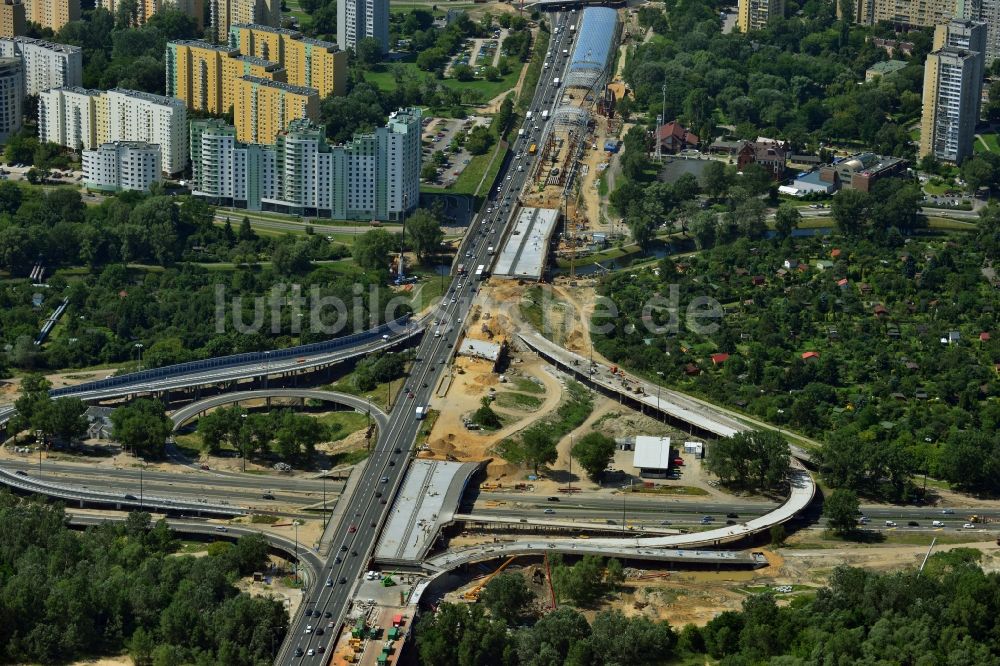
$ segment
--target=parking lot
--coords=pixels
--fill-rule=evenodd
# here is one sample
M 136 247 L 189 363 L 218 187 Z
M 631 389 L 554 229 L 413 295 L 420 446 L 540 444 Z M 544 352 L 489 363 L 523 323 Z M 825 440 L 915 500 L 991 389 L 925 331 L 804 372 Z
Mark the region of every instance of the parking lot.
M 422 157 L 425 164 L 430 162 L 435 152 L 442 151 L 448 160 L 439 168 L 437 180 L 434 184 L 445 187 L 452 185 L 471 160 L 473 156 L 461 147 L 456 153 L 451 150 L 452 142 L 456 137 L 478 125 L 484 125 L 488 123 L 488 118 L 479 116 L 471 116 L 465 119 L 429 118 L 425 119 L 422 137 Z

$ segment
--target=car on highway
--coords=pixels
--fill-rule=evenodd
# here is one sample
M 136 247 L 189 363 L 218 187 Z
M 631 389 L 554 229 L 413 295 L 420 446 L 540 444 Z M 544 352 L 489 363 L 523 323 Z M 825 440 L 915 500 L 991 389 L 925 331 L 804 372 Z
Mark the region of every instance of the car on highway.
M 714 522 L 714 517 L 710 516 L 703 516 L 701 519 L 701 523 L 704 524 Z
M 731 513 L 727 513 L 726 517 L 728 518 L 732 518 L 734 519 L 739 517 L 738 514 L 737 514 L 733 512 L 729 512 Z
M 950 509 L 944 509 L 940 512 L 945 515 L 950 515 L 954 514 L 954 510 Z
M 669 520 L 664 520 L 660 522 L 660 525 L 668 526 L 672 524 L 673 523 Z
M 307 650 L 307 656 L 314 656 L 315 654 L 315 653 L 314 649 L 311 648 Z
M 910 527 L 919 527 L 919 522 L 917 521 L 911 520 L 906 523 Z
M 325 647 L 321 645 L 316 648 L 317 655 L 318 654 L 323 654 L 325 651 Z
M 389 479 L 387 476 L 385 476 L 381 478 L 381 483 L 385 484 L 388 483 Z
M 262 495 L 262 499 L 269 500 L 276 500 L 275 496 L 271 493 L 265 493 Z
M 28 476 L 27 472 L 26 472 L 23 470 L 17 470 L 16 473 L 18 475 L 24 476 Z
M 963 525 L 963 529 L 974 529 L 977 527 L 972 523 L 966 523 Z
M 341 577 L 339 581 L 340 584 L 346 584 L 347 582 L 347 581 L 346 577 Z
M 548 508 L 544 510 L 544 514 L 550 514 L 548 515 L 555 514 L 555 510 L 550 508 Z
M 895 521 L 890 520 L 886 520 L 884 524 L 886 528 L 887 527 L 896 527 L 897 525 Z
M 944 522 L 939 520 L 936 520 L 932 521 L 932 527 L 944 527 Z
M 548 498 L 547 496 L 547 501 L 552 502 L 559 502 L 560 498 L 557 496 L 549 496 Z
M 216 528 L 215 526 L 215 531 L 220 532 L 227 532 L 228 530 L 226 527 L 222 526 L 217 526 Z
M 302 657 L 304 653 L 301 647 L 297 647 L 294 652 L 294 656 L 297 657 Z
M 391 467 L 396 465 L 395 460 L 389 460 L 388 465 Z
M 323 629 L 318 627 L 315 631 L 315 635 L 316 635 L 320 636 L 324 634 L 324 630 Z
M 333 584 L 331 579 L 328 578 L 326 582 L 326 587 L 332 587 Z
M 351 524 L 348 529 L 349 534 L 350 533 L 356 533 L 357 531 L 357 526 L 353 524 Z
M 313 630 L 313 626 L 310 624 L 309 626 L 308 624 L 304 631 L 305 634 L 311 634 Z
M 332 613 L 329 611 L 325 611 L 322 615 L 326 618 L 330 618 L 332 617 Z
M 342 562 L 342 558 L 338 555 L 336 556 L 335 557 L 335 563 L 340 563 Z

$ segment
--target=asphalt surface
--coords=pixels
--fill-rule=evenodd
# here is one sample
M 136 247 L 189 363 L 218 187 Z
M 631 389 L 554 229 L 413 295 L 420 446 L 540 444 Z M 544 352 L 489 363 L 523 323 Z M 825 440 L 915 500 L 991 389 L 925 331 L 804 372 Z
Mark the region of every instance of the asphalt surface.
M 354 586 L 366 568 L 381 526 L 407 466 L 421 423 L 415 416 L 415 407 L 427 404 L 437 383 L 450 360 L 456 345 L 455 327 L 460 326 L 468 312 L 478 286 L 473 275 L 455 277 L 435 317 L 446 323 L 431 325 L 418 348 L 414 367 L 400 395 L 414 395 L 397 402 L 387 427 L 380 437 L 354 494 L 349 500 L 353 509 L 336 529 L 333 540 L 333 554 L 318 582 L 307 590 L 304 606 L 307 610 L 332 613 L 336 625 L 344 618 Z M 534 121 L 542 127 L 541 132 L 527 132 L 513 143 L 511 153 L 523 153 L 522 160 L 508 160 L 501 168 L 498 180 L 501 185 L 491 193 L 493 213 L 474 220 L 458 251 L 472 272 L 475 266 L 493 264 L 486 247 L 503 238 L 530 169 L 520 172 L 511 167 L 537 157 L 526 155 L 530 143 L 543 144 L 549 127 L 538 118 Z M 308 655 L 308 651 L 323 647 L 328 654 L 337 636 L 336 629 L 319 636 L 306 628 L 326 621 L 300 613 L 292 621 L 288 636 L 276 660 L 277 664 L 322 664 L 329 654 Z M 552 82 L 555 77 L 563 78 L 569 58 L 557 58 L 554 65 L 543 71 L 530 106 L 531 110 L 555 109 L 556 97 Z M 550 48 L 560 50 L 569 30 L 564 29 L 550 38 Z M 552 14 L 552 24 L 568 27 L 567 19 L 577 20 L 578 14 Z M 304 653 L 302 657 L 295 657 L 296 647 Z

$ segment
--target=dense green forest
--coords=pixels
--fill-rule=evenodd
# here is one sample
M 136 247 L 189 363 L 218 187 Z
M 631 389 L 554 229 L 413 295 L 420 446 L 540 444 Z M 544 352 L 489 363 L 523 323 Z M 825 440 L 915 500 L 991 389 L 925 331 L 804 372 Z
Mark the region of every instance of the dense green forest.
M 905 157 L 914 153 L 906 127 L 920 116 L 924 56 L 931 48 L 930 30 L 912 30 L 905 37 L 916 45 L 912 54 L 904 58 L 912 64 L 894 75 L 863 84 L 865 68 L 890 56 L 866 38 L 883 28 L 872 29 L 835 20 L 834 3 L 815 0 L 787 6 L 787 19 L 775 19 L 765 30 L 751 35 L 722 34 L 717 3 L 706 0 L 688 2 L 666 1 L 666 14 L 653 6 L 639 9 L 640 23 L 657 33 L 652 39 L 631 49 L 624 74 L 636 97 L 628 106 L 655 117 L 665 105 L 665 120 L 679 118 L 701 137 L 711 137 L 716 125 L 734 125 L 736 135 L 751 139 L 761 135 L 790 140 L 797 149 L 820 147 L 821 142 L 859 142 L 868 150 Z
M 80 534 L 68 529 L 62 508 L 18 498 L 5 491 L 0 493 L 0 660 L 4 663 L 66 663 L 85 657 L 127 653 L 141 666 L 179 666 L 183 664 L 249 666 L 270 664 L 288 626 L 288 616 L 281 603 L 265 597 L 250 597 L 234 587 L 237 579 L 267 567 L 267 543 L 260 537 L 243 537 L 234 544 L 212 544 L 206 557 L 178 556 L 178 543 L 163 520 L 151 525 L 149 513 L 132 513 L 126 522 L 92 527 Z
M 948 664 L 952 666 L 995 666 L 1000 663 L 1000 574 L 987 574 L 978 566 L 980 551 L 961 548 L 932 555 L 924 572 L 877 573 L 843 566 L 833 571 L 828 586 L 781 604 L 771 592 L 746 597 L 741 611 L 722 612 L 703 627 L 689 625 L 678 631 L 666 624 L 640 616 L 628 618 L 619 611 L 599 611 L 591 622 L 578 609 L 564 605 L 539 617 L 532 594 L 518 574 L 502 574 L 488 584 L 480 605 L 443 604 L 417 621 L 415 635 L 421 664 L 440 666 L 630 666 L 705 662 L 711 658 L 723 666 L 836 664 Z M 614 587 L 611 563 L 597 598 Z M 599 581 L 602 568 L 580 561 L 573 569 L 584 567 Z M 557 593 L 566 585 L 554 574 Z M 594 598 L 581 606 L 591 610 Z
M 337 296 L 344 303 L 353 303 L 355 284 L 364 287 L 361 309 L 365 320 L 356 323 L 362 330 L 386 319 L 385 304 L 393 294 L 387 289 L 367 289 L 387 282 L 387 245 L 360 265 L 351 262 L 313 263 L 346 257 L 348 249 L 319 235 L 258 236 L 247 221 L 213 225 L 214 210 L 195 198 L 127 194 L 87 207 L 76 191 L 60 188 L 46 192 L 0 181 L 0 269 L 17 278 L 27 275 L 37 262 L 52 276 L 44 290 L 33 287 L 26 279 L 9 279 L 0 284 L 0 346 L 7 346 L 6 364 L 22 369 L 80 367 L 101 363 L 138 360 L 134 344 L 144 343 L 143 367 L 155 367 L 182 361 L 320 340 L 330 336 L 310 328 L 308 318 L 297 333 L 291 307 L 281 307 L 280 331 L 272 334 L 269 315 L 258 333 L 238 334 L 233 323 L 233 297 L 241 297 L 242 322 L 254 322 L 255 299 L 269 297 L 276 286 L 300 283 L 303 298 L 309 298 L 315 285 L 319 297 Z M 43 321 L 64 297 L 69 307 L 49 342 L 41 348 L 31 344 Z M 216 333 L 217 289 L 224 290 L 225 333 Z M 327 324 L 334 323 L 339 313 L 329 307 L 321 319 Z M 221 271 L 210 269 L 221 262 L 234 262 Z M 354 332 L 354 321 L 340 332 Z M 38 306 L 32 302 L 36 293 L 43 298 Z
M 1000 295 L 983 273 L 984 253 L 991 254 L 985 228 L 979 244 L 966 237 L 915 238 L 878 241 L 840 235 L 752 241 L 744 238 L 681 258 L 665 258 L 653 269 L 608 275 L 599 284 L 599 293 L 615 305 L 616 317 L 594 319 L 606 331 L 597 337 L 597 348 L 607 357 L 651 378 L 662 372 L 669 384 L 828 441 L 824 459 L 843 471 L 829 470 L 832 480 L 873 493 L 887 477 L 894 481 L 885 491 L 900 497 L 908 491 L 906 480 L 918 471 L 936 474 L 971 489 L 998 491 L 996 468 L 1000 406 L 996 364 L 1000 362 L 1000 345 L 995 332 Z M 724 308 L 715 331 L 698 333 L 687 325 L 684 308 L 701 296 L 712 298 Z M 670 309 L 646 306 L 652 296 L 667 298 L 674 284 L 678 291 L 681 320 L 678 332 L 650 332 L 669 322 Z M 956 468 L 956 451 L 970 448 L 981 455 L 963 456 L 964 463 Z

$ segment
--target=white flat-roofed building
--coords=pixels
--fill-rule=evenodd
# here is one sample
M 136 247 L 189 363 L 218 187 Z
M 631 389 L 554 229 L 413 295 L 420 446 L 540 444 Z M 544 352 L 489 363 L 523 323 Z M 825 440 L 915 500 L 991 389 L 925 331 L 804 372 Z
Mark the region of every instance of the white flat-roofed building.
M 77 150 L 95 150 L 98 145 L 96 134 L 96 98 L 100 95 L 100 91 L 77 87 L 61 87 L 43 91 L 39 95 L 39 139 L 43 142 L 50 142 Z
M 97 100 L 97 141 L 101 144 L 117 141 L 143 141 L 161 146 L 162 168 L 165 174 L 179 173 L 188 165 L 188 142 L 187 111 L 183 100 L 132 90 L 114 89 L 103 92 Z
M 125 190 L 148 191 L 153 183 L 160 182 L 162 169 L 161 160 L 161 149 L 159 145 L 136 141 L 117 141 L 99 146 L 96 150 L 84 150 L 82 156 L 84 177 L 83 181 L 85 186 L 90 189 L 115 192 Z
M 671 437 L 644 436 L 636 436 L 633 462 L 633 466 L 638 469 L 642 477 L 662 478 L 666 476 L 671 464 Z
M 82 85 L 82 51 L 80 47 L 20 36 L 0 39 L 0 57 L 21 59 L 24 76 L 24 95 L 36 95 L 51 88 Z

